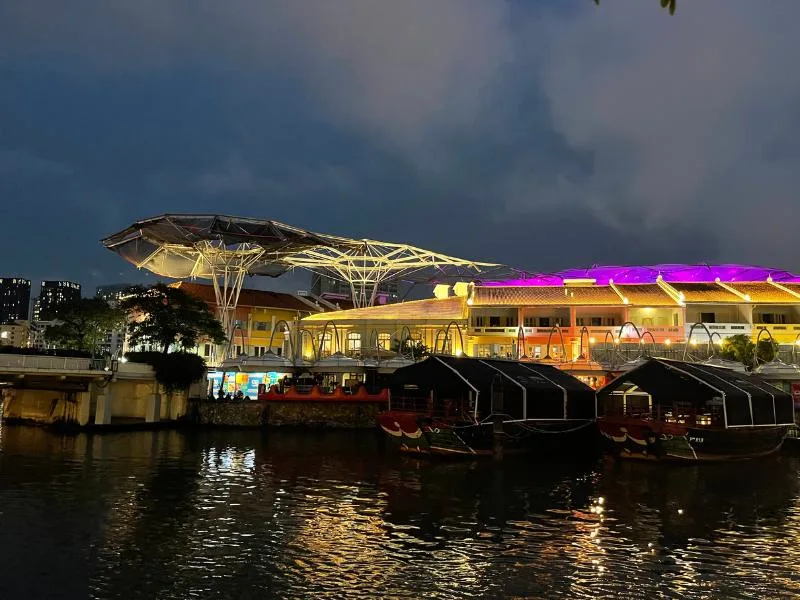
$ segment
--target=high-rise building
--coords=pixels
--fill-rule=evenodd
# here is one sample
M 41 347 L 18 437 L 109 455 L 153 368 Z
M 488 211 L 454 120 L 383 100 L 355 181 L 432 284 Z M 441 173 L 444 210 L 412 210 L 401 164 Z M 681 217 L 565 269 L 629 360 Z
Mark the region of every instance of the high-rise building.
M 0 324 L 13 324 L 19 320 L 27 321 L 29 317 L 30 294 L 31 284 L 30 280 L 19 278 L 0 278 Z
M 65 305 L 81 298 L 81 285 L 77 283 L 66 281 L 42 281 L 39 296 L 34 304 L 34 321 L 50 320 L 57 318 L 59 309 Z
M 107 331 L 105 339 L 101 342 L 100 347 L 101 354 L 105 354 L 114 357 L 119 356 L 123 349 L 126 333 L 124 325 L 119 328 L 120 329 Z M 114 307 L 120 300 L 135 284 L 121 283 L 102 286 L 98 286 L 96 290 L 96 297 L 104 300 Z

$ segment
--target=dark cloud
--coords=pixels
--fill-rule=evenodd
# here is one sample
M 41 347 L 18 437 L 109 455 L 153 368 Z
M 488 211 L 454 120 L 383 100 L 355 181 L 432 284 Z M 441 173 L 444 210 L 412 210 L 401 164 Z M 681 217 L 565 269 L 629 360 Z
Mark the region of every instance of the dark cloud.
M 140 278 L 97 241 L 139 218 L 166 212 L 215 212 L 271 218 L 330 233 L 402 241 L 448 253 L 541 271 L 602 262 L 751 261 L 798 270 L 793 247 L 800 206 L 795 197 L 800 150 L 794 133 L 800 120 L 800 83 L 792 75 L 800 44 L 792 28 L 800 10 L 790 3 L 765 5 L 744 0 L 687 6 L 671 19 L 651 3 L 622 0 L 596 8 L 591 2 L 513 3 L 460 0 L 382 2 L 236 2 L 146 0 L 128 3 L 33 1 L 0 4 L 0 132 L 0 214 L 15 225 L 0 237 L 3 274 L 80 279 L 87 285 Z M 295 277 L 278 285 L 302 285 Z

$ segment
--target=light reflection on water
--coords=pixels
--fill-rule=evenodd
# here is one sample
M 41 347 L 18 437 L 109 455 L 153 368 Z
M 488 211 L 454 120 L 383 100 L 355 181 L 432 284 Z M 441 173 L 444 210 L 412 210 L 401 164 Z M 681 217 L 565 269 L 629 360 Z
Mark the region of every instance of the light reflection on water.
M 215 432 L 188 436 L 173 431 L 65 437 L 34 429 L 5 428 L 0 441 L 0 598 L 198 598 L 331 597 L 470 598 L 503 597 L 564 598 L 779 598 L 800 596 L 796 565 L 800 564 L 800 460 L 784 457 L 742 464 L 662 469 L 646 464 L 616 463 L 606 459 L 582 465 L 539 465 L 530 461 L 510 461 L 503 464 L 425 463 L 381 452 L 372 433 Z

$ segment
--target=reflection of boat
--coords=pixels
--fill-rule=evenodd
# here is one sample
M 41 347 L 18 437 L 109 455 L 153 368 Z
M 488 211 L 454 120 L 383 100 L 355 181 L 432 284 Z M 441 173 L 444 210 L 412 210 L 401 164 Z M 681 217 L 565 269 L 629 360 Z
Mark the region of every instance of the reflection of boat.
M 758 377 L 727 369 L 700 364 L 658 359 L 651 359 L 638 367 L 624 373 L 597 392 L 598 408 L 598 427 L 611 450 L 621 457 L 657 460 L 719 461 L 750 458 L 771 454 L 779 449 L 793 420 L 792 396 Z
M 519 453 L 539 449 L 545 452 L 587 452 L 596 440 L 595 418 L 596 408 L 593 389 L 554 366 L 497 359 L 483 359 L 434 355 L 421 362 L 397 370 L 391 377 L 389 410 L 378 415 L 378 422 L 388 439 L 402 451 L 423 454 L 458 456 L 492 455 L 500 447 L 504 453 Z

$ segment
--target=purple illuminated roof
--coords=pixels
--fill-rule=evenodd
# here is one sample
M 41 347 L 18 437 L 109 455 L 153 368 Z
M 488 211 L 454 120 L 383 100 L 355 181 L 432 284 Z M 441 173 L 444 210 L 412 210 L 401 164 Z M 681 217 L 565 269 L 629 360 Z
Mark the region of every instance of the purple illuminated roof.
M 746 265 L 730 264 L 712 265 L 659 264 L 647 266 L 595 266 L 585 269 L 570 269 L 552 274 L 538 274 L 525 278 L 486 282 L 480 284 L 488 287 L 511 286 L 562 286 L 565 280 L 586 279 L 595 280 L 597 285 L 607 285 L 611 279 L 616 284 L 655 284 L 659 275 L 668 283 L 710 283 L 718 280 L 724 283 L 748 283 L 765 282 L 770 277 L 777 283 L 800 283 L 800 276 L 782 270 Z

